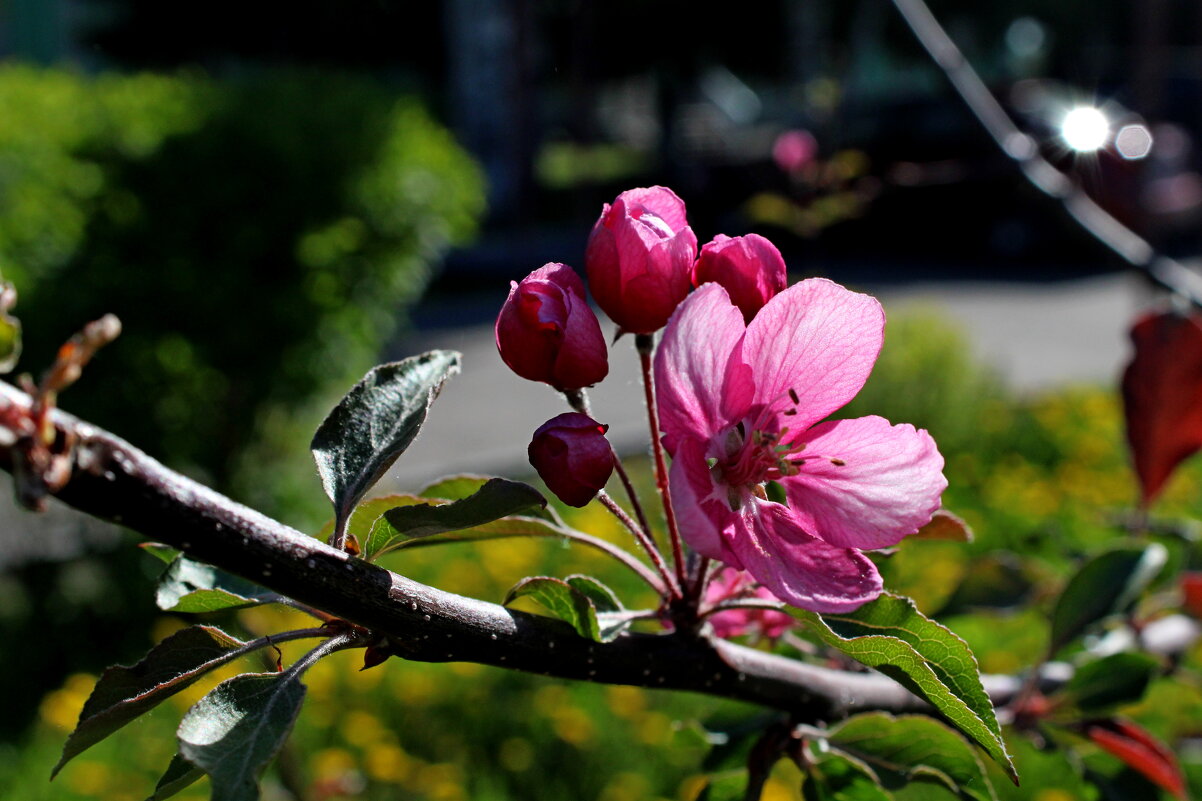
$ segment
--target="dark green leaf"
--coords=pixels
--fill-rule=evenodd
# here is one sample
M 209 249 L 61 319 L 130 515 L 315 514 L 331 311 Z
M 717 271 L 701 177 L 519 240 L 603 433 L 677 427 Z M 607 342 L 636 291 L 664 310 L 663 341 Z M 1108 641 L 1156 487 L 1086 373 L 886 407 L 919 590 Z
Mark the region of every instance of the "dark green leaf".
M 163 801 L 196 782 L 205 775 L 204 771 L 192 765 L 180 755 L 176 754 L 172 759 L 168 767 L 156 785 L 155 792 L 145 801 Z
M 805 779 L 802 785 L 802 796 L 805 801 L 891 801 L 892 797 L 869 767 L 855 759 L 835 752 L 826 752 L 812 759 Z
M 1055 652 L 1084 632 L 1092 625 L 1110 616 L 1123 613 L 1132 608 L 1141 592 L 1157 575 L 1165 563 L 1168 553 L 1162 544 L 1149 543 L 1141 546 L 1124 546 L 1103 553 L 1085 563 L 1069 581 L 1059 597 L 1052 616 L 1051 653 Z
M 262 598 L 271 595 L 264 588 L 211 566 L 180 555 L 170 565 L 160 578 L 156 592 L 156 602 L 160 609 L 183 613 L 202 613 L 263 603 Z
M 367 491 L 412 442 L 424 421 L 429 408 L 446 380 L 459 371 L 459 354 L 449 351 L 431 351 L 418 356 L 373 368 L 348 393 L 322 422 L 312 440 L 311 447 L 324 488 L 335 507 L 335 531 L 342 531 L 354 507 Z
M 221 683 L 189 710 L 181 722 L 178 731 L 181 755 L 211 777 L 212 801 L 255 801 L 259 798 L 258 777 L 286 740 L 303 703 L 305 688 L 294 674 L 290 673 L 242 674 Z
M 442 478 L 426 486 L 417 493 L 420 497 L 431 499 L 458 500 L 472 495 L 487 483 L 492 477 L 467 474 L 462 474 Z M 547 505 L 538 510 L 531 510 L 525 515 L 542 518 L 558 525 L 565 525 L 555 507 Z
M 193 626 L 171 635 L 150 650 L 141 661 L 131 666 L 114 666 L 105 670 L 93 689 L 80 714 L 79 722 L 64 746 L 62 757 L 52 771 L 52 777 L 72 758 L 154 707 L 167 698 L 190 685 L 206 672 L 227 662 L 246 644 L 215 628 L 207 626 Z
M 879 712 L 865 714 L 850 718 L 829 731 L 827 740 L 831 748 L 841 752 L 869 766 L 885 788 L 896 789 L 909 782 L 933 782 L 974 801 L 996 801 L 996 795 L 977 754 L 969 744 L 944 724 L 927 716 L 915 715 L 894 716 Z
M 143 542 L 138 545 L 144 552 L 169 565 L 171 564 L 180 553 L 178 549 L 161 543 L 151 542 Z
M 418 496 L 432 499 L 457 500 L 465 498 L 474 494 L 488 482 L 492 477 L 488 476 L 469 474 L 460 474 L 441 478 L 429 484 L 416 493 Z
M 494 477 L 482 485 L 478 491 L 468 497 L 447 503 L 435 504 L 425 503 L 405 505 L 388 510 L 376 521 L 364 545 L 364 558 L 371 559 L 407 540 L 423 538 L 447 532 L 469 529 L 534 508 L 546 506 L 546 499 L 530 485 Z
M 571 624 L 581 636 L 597 641 L 605 641 L 597 619 L 597 611 L 591 596 L 567 581 L 551 577 L 529 577 L 521 581 L 510 590 L 503 603 L 507 605 L 519 597 L 528 596 L 537 601 L 556 617 Z M 611 639 L 618 632 L 611 632 L 607 638 Z
M 367 541 L 374 523 L 383 513 L 398 506 L 427 502 L 425 497 L 409 494 L 391 494 L 368 499 L 358 504 L 350 516 L 346 529 L 347 536 L 354 536 L 361 544 Z M 315 535 L 319 540 L 327 541 L 334 530 L 334 520 L 329 520 Z
M 570 535 L 566 528 L 545 518 L 526 515 L 513 515 L 477 525 L 467 529 L 445 532 L 437 536 L 415 538 L 404 535 L 395 528 L 382 512 L 374 521 L 363 541 L 369 543 L 387 542 L 387 547 L 381 551 L 368 549 L 372 558 L 379 557 L 381 553 L 402 548 L 459 542 L 467 542 L 524 536 L 564 538 Z M 403 506 L 429 505 L 438 508 L 437 501 L 413 496 L 388 496 L 392 507 Z M 358 510 L 357 510 L 347 531 L 357 531 Z M 378 508 L 372 500 L 360 506 Z
M 566 580 L 571 587 L 587 597 L 596 609 L 601 642 L 611 642 L 615 637 L 630 626 L 631 621 L 620 614 L 626 610 L 611 589 L 596 579 L 588 576 L 576 574 L 568 576 Z
M 883 593 L 879 598 L 850 613 L 819 616 L 813 612 L 788 610 L 796 617 L 809 623 L 813 631 L 826 644 L 892 678 L 931 704 L 958 728 L 979 744 L 1015 778 L 1013 765 L 1007 753 L 991 702 L 981 685 L 978 665 L 966 643 L 946 628 L 922 615 L 908 598 Z
M 623 610 L 621 603 L 611 589 L 593 577 L 579 574 L 575 574 L 567 577 L 566 582 L 572 587 L 584 595 L 591 601 L 598 612 L 619 612 Z
M 1155 658 L 1146 654 L 1131 652 L 1120 652 L 1081 665 L 1062 691 L 1068 701 L 1090 715 L 1099 714 L 1115 706 L 1136 702 L 1142 699 L 1149 684 L 1162 668 Z

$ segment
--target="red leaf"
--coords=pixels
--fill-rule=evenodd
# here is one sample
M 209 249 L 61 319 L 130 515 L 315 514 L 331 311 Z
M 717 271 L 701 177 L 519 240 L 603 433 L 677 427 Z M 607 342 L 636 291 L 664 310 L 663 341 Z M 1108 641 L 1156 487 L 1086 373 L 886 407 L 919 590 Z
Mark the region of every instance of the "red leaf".
M 1196 315 L 1182 315 L 1170 312 L 1149 313 L 1137 321 L 1130 333 L 1135 349 L 1134 355 L 1121 380 L 1128 439 L 1134 465 L 1141 487 L 1141 502 L 1145 507 L 1152 502 L 1179 463 L 1202 448 L 1202 321 Z
M 1101 748 L 1114 756 L 1155 784 L 1183 800 L 1187 799 L 1185 780 L 1175 757 L 1166 745 L 1145 730 L 1128 720 L 1112 718 L 1088 721 L 1080 725 L 1082 733 Z
M 1184 595 L 1183 604 L 1184 610 L 1196 619 L 1202 620 L 1202 572 L 1191 571 L 1183 573 L 1180 580 L 1180 585 Z

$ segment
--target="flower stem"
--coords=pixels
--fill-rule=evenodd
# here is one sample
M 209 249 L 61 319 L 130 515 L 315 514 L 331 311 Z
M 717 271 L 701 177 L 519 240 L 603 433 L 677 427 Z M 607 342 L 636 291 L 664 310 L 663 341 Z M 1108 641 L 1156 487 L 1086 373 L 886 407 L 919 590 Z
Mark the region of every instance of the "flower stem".
M 579 413 L 591 416 L 588 399 L 587 395 L 583 389 L 578 389 L 574 390 L 568 390 L 563 392 L 565 398 L 572 409 Z
M 666 466 L 660 441 L 660 435 L 652 369 L 653 338 L 651 334 L 637 334 L 636 339 L 636 349 L 639 355 L 651 438 L 651 448 L 654 459 L 657 485 L 664 510 L 666 526 L 673 553 L 674 564 L 679 585 L 683 588 L 687 583 L 682 544 L 670 496 Z
M 710 569 L 712 564 L 709 557 L 702 556 L 699 561 L 696 567 L 696 571 L 695 582 L 691 590 L 693 598 L 697 599 L 698 603 L 704 596 L 704 591 L 710 577 Z
M 656 547 L 652 530 L 649 524 L 644 511 L 627 473 L 616 453 L 614 457 L 615 469 L 622 483 L 635 515 L 642 530 L 651 542 L 652 548 Z
M 605 491 L 601 490 L 596 497 L 633 535 L 646 552 L 657 571 L 663 579 L 666 590 L 671 597 L 676 598 L 683 597 L 682 589 L 668 570 L 661 554 L 645 529 L 635 522 Z

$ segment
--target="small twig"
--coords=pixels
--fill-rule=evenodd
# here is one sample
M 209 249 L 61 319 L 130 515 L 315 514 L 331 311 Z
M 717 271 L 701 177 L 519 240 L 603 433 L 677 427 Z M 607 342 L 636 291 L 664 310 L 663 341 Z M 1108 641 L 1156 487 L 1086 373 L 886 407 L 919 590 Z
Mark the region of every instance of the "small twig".
M 895 6 L 919 42 L 948 79 L 966 105 L 1007 156 L 1017 163 L 1026 179 L 1044 194 L 1060 201 L 1068 214 L 1085 230 L 1131 266 L 1139 270 L 1153 283 L 1202 308 L 1202 278 L 1178 262 L 1156 251 L 1149 242 L 1120 222 L 1091 198 L 1069 175 L 1055 167 L 1042 156 L 1033 138 L 1021 131 L 994 96 L 922 0 L 892 0 Z
M 631 482 L 629 476 L 616 452 L 614 456 L 615 471 L 618 475 L 637 519 L 642 530 L 654 545 L 653 531 L 649 524 L 642 506 Z
M 596 499 L 620 521 L 632 534 L 638 543 L 648 555 L 654 566 L 663 580 L 664 584 L 671 596 L 677 598 L 681 597 L 681 589 L 668 569 L 660 553 L 646 533 L 605 491 L 600 490 Z

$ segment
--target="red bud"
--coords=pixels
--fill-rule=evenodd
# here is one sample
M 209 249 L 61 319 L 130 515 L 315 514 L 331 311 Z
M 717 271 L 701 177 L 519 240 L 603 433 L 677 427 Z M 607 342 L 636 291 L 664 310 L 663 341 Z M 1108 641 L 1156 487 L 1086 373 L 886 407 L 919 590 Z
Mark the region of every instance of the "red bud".
M 586 415 L 578 413 L 565 413 L 549 420 L 536 430 L 528 449 L 529 460 L 548 487 L 559 499 L 571 506 L 583 507 L 606 485 L 614 466 L 614 454 L 605 436 L 608 426 L 600 424 Z
M 547 383 L 561 391 L 576 390 L 600 382 L 608 373 L 607 350 L 597 317 L 585 301 L 583 282 L 569 266 L 550 263 L 533 272 L 519 283 L 512 283 L 509 295 L 498 316 L 495 327 L 495 337 L 499 353 L 507 365 L 521 377 Z

